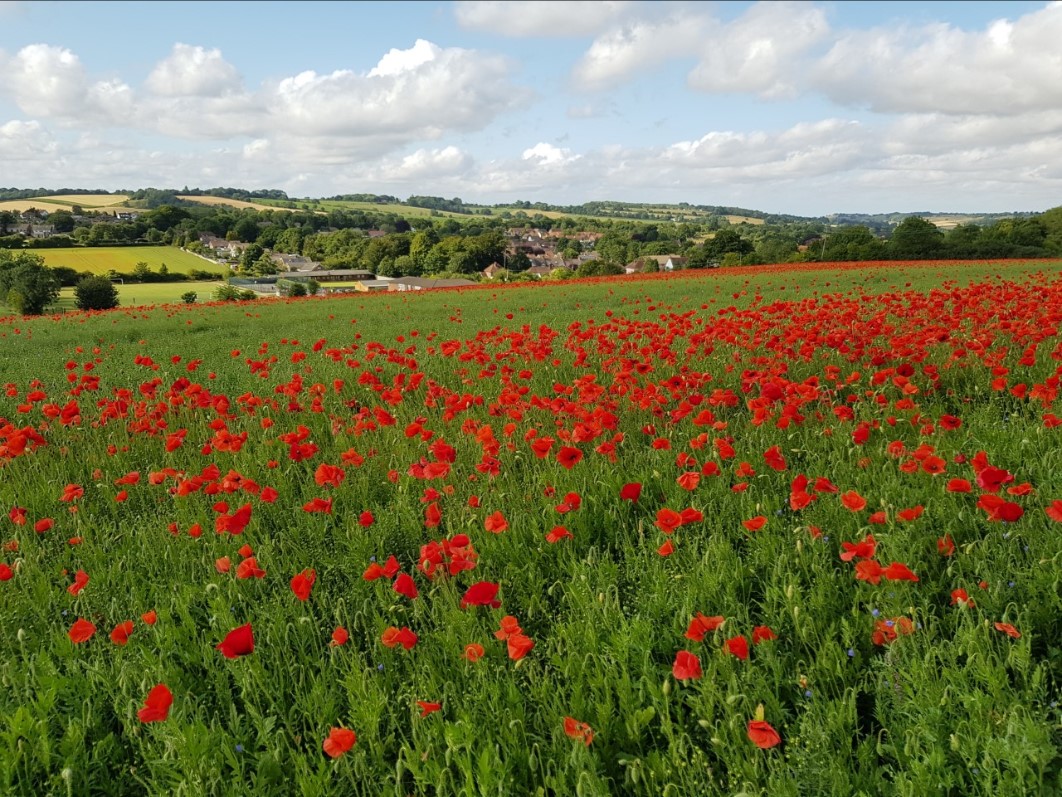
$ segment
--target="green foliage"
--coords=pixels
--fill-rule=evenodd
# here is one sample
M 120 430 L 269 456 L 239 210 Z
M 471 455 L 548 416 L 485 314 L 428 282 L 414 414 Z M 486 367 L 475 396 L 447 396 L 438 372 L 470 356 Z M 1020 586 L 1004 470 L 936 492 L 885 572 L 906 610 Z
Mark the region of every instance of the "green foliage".
M 55 302 L 59 296 L 60 282 L 52 270 L 45 266 L 43 260 L 40 256 L 27 252 L 13 253 L 9 250 L 0 250 L 0 299 L 17 312 L 26 315 L 38 315 L 43 313 L 47 307 Z
M 937 226 L 926 220 L 914 215 L 903 220 L 893 232 L 887 248 L 889 257 L 895 259 L 932 259 L 940 257 L 944 251 L 944 235 Z
M 89 276 L 79 281 L 75 287 L 76 307 L 81 310 L 105 310 L 119 307 L 119 295 L 116 286 L 107 278 L 103 276 Z
M 182 303 L 187 304 L 195 304 L 198 299 L 198 295 L 196 291 L 187 291 L 181 295 L 181 299 Z
M 249 301 L 257 298 L 257 294 L 252 290 L 241 289 L 234 285 L 228 284 L 221 284 L 215 290 L 214 297 L 215 301 L 233 302 L 234 301 Z

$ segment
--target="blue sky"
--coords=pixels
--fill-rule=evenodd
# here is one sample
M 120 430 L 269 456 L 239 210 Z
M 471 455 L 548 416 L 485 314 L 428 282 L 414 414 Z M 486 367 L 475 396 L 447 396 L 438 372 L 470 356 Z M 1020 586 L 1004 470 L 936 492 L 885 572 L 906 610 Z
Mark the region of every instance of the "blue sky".
M 732 205 L 804 215 L 900 210 L 971 211 L 1041 210 L 1062 201 L 1062 3 L 616 2 L 210 3 L 0 2 L 0 186 L 106 188 L 234 186 L 283 189 L 296 197 L 342 193 L 435 194 L 478 202 L 541 201 L 564 204 L 600 199 Z

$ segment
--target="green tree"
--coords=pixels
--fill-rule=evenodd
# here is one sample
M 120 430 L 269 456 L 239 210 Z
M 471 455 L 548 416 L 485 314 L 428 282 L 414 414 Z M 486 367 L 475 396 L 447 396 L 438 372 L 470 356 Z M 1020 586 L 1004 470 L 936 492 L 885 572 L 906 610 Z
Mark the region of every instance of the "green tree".
M 704 244 L 704 248 L 709 259 L 720 259 L 729 253 L 743 255 L 751 253 L 754 249 L 752 242 L 742 237 L 734 228 L 724 228 L 715 233 L 713 237 Z
M 50 214 L 48 220 L 56 233 L 69 233 L 73 231 L 75 227 L 75 223 L 73 215 L 69 211 L 59 210 Z
M 38 315 L 58 299 L 60 284 L 53 271 L 46 266 L 40 256 L 27 252 L 21 252 L 16 255 L 9 250 L 0 250 L 0 297 L 17 312 L 26 315 Z
M 254 217 L 244 216 L 235 225 L 233 229 L 236 239 L 245 242 L 252 243 L 256 241 L 260 232 L 257 221 Z
M 944 235 L 935 225 L 925 219 L 915 216 L 908 216 L 894 230 L 887 249 L 890 257 L 894 259 L 929 259 L 940 257 L 944 251 Z
M 119 295 L 116 287 L 108 278 L 101 276 L 93 276 L 82 279 L 75 288 L 75 302 L 78 309 L 83 310 L 104 310 L 119 307 Z
M 150 267 L 145 261 L 140 261 L 135 264 L 133 272 L 134 278 L 142 282 L 150 281 L 152 274 Z
M 198 296 L 197 291 L 188 291 L 181 295 L 181 301 L 186 304 L 193 304 L 197 302 Z
M 262 258 L 265 253 L 264 248 L 255 243 L 253 243 L 245 248 L 240 260 L 240 271 L 247 273 L 251 273 L 255 262 Z

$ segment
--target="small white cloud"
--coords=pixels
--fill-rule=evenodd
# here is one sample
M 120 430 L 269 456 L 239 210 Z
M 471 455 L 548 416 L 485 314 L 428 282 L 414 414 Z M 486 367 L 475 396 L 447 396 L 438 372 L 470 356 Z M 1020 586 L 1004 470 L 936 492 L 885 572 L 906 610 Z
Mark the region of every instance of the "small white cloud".
M 147 78 L 146 85 L 155 94 L 167 97 L 217 97 L 240 91 L 242 87 L 242 80 L 235 66 L 226 61 L 218 48 L 208 50 L 203 47 L 177 43 L 168 57 L 159 63 Z
M 392 49 L 380 59 L 377 65 L 368 73 L 369 77 L 393 76 L 412 71 L 421 66 L 437 58 L 441 52 L 441 48 L 431 42 L 421 39 L 417 39 L 413 47 L 406 50 Z
M 455 3 L 455 13 L 458 23 L 464 28 L 484 31 L 511 37 L 562 37 L 594 35 L 610 22 L 623 15 L 632 4 L 621 0 L 585 0 L 581 2 L 558 2 L 554 0 L 507 0 L 503 3 L 496 0 L 472 0 Z
M 544 166 L 551 166 L 567 164 L 579 159 L 580 155 L 573 155 L 568 148 L 560 148 L 545 142 L 539 142 L 534 146 L 525 150 L 520 158 L 525 161 L 531 161 Z

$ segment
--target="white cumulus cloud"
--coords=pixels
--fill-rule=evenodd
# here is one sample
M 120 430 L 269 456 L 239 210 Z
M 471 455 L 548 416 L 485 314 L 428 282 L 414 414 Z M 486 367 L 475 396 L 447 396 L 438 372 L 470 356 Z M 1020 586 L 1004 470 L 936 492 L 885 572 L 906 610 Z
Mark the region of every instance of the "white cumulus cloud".
M 242 80 L 235 66 L 226 61 L 219 49 L 208 49 L 198 46 L 177 43 L 168 57 L 160 62 L 147 78 L 146 85 L 155 94 L 167 97 L 185 96 L 192 97 L 216 97 L 240 91 L 242 87 Z
M 829 51 L 816 66 L 810 84 L 837 102 L 887 113 L 1006 114 L 1062 108 L 1062 3 L 1056 2 L 1012 21 L 1001 18 L 979 31 L 967 31 L 942 23 L 919 27 L 909 26 L 848 31 L 840 35 Z

